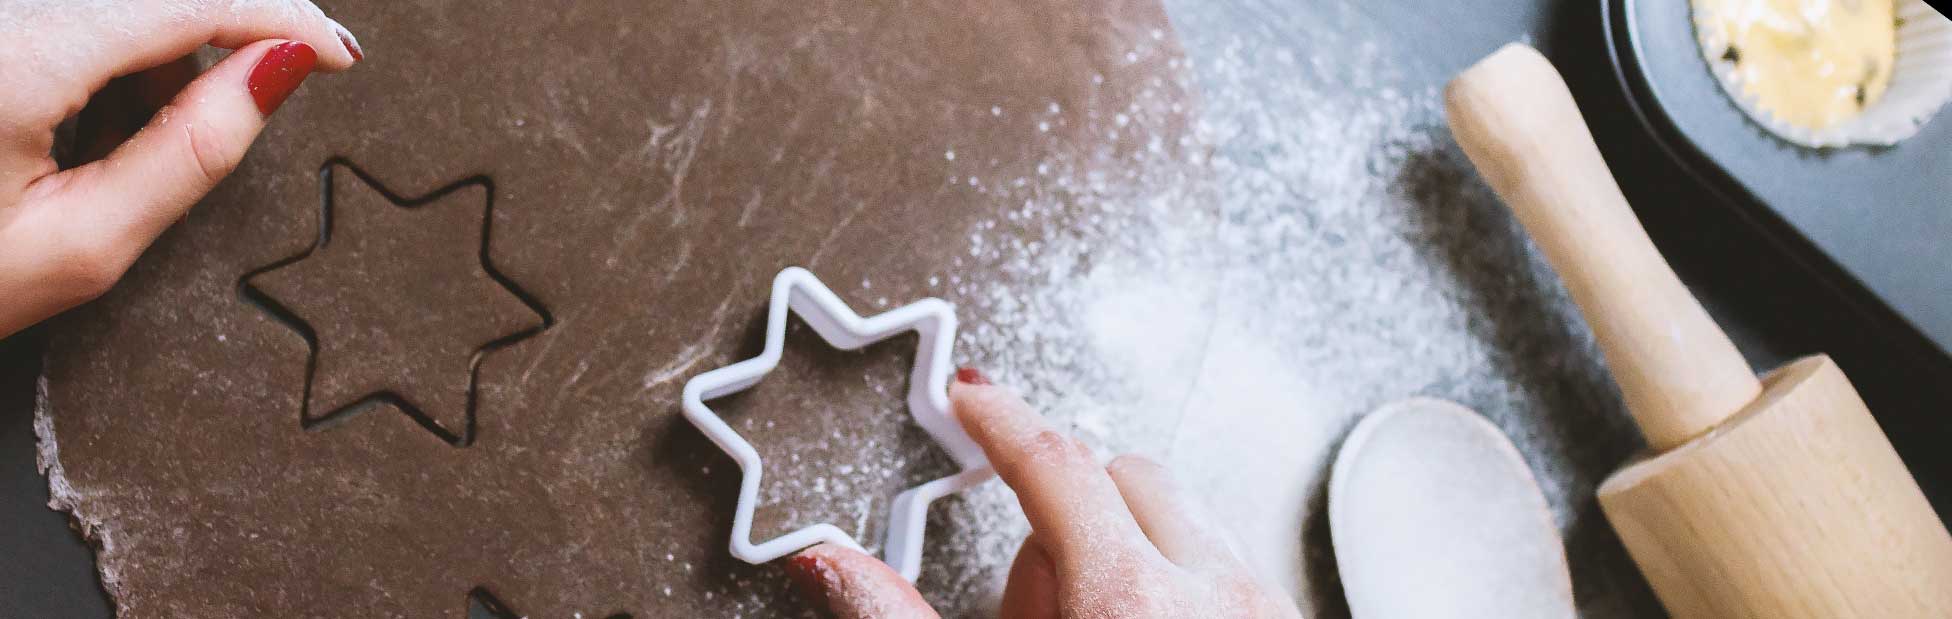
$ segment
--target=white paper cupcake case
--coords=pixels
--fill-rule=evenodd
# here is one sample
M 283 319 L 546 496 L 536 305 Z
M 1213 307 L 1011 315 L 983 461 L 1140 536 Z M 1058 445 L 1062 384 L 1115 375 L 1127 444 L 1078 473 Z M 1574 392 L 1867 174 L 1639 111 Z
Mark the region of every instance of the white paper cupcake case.
M 1798 126 L 1778 118 L 1744 90 L 1736 78 L 1735 63 L 1719 59 L 1728 42 L 1717 30 L 1703 27 L 1705 16 L 1696 11 L 1694 18 L 1697 38 L 1707 62 L 1722 88 L 1747 116 L 1775 135 L 1790 142 L 1811 148 L 1836 147 L 1852 145 L 1892 145 L 1917 133 L 1952 96 L 1952 22 L 1921 0 L 1897 0 L 1896 14 L 1902 22 L 1896 33 L 1896 57 L 1888 88 L 1879 100 L 1855 117 L 1820 131 Z

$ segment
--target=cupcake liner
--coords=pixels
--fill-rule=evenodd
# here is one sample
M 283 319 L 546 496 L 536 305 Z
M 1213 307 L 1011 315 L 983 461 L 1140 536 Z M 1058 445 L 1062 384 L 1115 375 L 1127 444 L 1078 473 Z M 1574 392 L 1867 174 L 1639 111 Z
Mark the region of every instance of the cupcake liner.
M 1922 0 L 1897 0 L 1895 15 L 1902 21 L 1896 32 L 1896 56 L 1887 89 L 1879 100 L 1852 118 L 1823 129 L 1813 129 L 1790 124 L 1767 109 L 1737 81 L 1735 63 L 1717 58 L 1728 42 L 1715 29 L 1703 27 L 1703 16 L 1697 11 L 1695 18 L 1697 37 L 1705 58 L 1721 87 L 1748 117 L 1776 136 L 1793 143 L 1812 148 L 1838 147 L 1858 144 L 1888 146 L 1916 134 L 1952 96 L 1952 22 Z

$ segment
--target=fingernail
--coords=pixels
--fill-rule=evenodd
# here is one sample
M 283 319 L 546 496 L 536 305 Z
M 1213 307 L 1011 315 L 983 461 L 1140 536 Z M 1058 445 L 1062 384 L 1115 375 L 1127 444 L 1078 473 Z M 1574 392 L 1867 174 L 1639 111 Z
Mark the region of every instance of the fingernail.
M 795 588 L 808 603 L 816 608 L 824 610 L 830 608 L 828 589 L 827 569 L 814 557 L 806 554 L 800 554 L 789 558 L 785 565 L 786 571 Z
M 248 75 L 248 88 L 262 115 L 269 116 L 293 93 L 315 67 L 317 53 L 307 44 L 295 41 L 289 41 L 271 47 Z
M 363 49 L 360 46 L 355 36 L 345 27 L 334 20 L 332 25 L 338 38 L 346 50 L 353 58 L 355 62 L 362 61 L 364 57 Z
M 962 367 L 957 369 L 955 376 L 959 383 L 974 385 L 991 385 L 991 381 L 978 370 L 970 367 Z

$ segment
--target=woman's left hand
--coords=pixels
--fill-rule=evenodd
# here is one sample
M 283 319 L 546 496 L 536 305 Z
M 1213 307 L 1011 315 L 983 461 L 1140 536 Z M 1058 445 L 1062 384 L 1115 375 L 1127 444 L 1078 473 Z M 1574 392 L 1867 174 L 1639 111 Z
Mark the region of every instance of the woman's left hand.
M 268 117 L 314 68 L 333 72 L 351 67 L 363 54 L 352 35 L 306 0 L 223 1 L 159 0 L 76 2 L 57 0 L 14 0 L 0 4 L 0 285 L 0 338 L 104 293 L 163 230 L 178 219 L 237 165 Z M 105 103 L 90 99 L 117 77 L 116 96 L 154 110 L 140 130 L 84 127 L 83 153 L 100 153 L 98 160 L 62 171 L 52 156 L 55 129 L 66 119 Z M 182 60 L 205 43 L 237 50 L 198 77 Z

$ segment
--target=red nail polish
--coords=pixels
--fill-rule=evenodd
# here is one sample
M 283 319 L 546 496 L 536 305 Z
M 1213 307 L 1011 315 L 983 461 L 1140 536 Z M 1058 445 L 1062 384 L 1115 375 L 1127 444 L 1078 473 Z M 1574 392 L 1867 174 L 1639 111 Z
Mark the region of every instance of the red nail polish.
M 809 604 L 823 611 L 831 607 L 827 590 L 828 586 L 825 567 L 814 557 L 804 554 L 789 557 L 785 565 L 786 571 L 795 588 Z
M 312 71 L 316 62 L 316 52 L 307 44 L 295 40 L 272 46 L 249 74 L 247 86 L 262 115 L 268 116 L 288 98 Z
M 363 51 L 356 39 L 347 31 L 342 28 L 336 30 L 337 36 L 346 50 L 353 58 L 355 62 L 362 61 L 364 57 Z
M 974 368 L 967 367 L 957 368 L 955 376 L 957 381 L 961 383 L 973 385 L 991 385 L 991 381 L 978 370 Z

